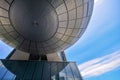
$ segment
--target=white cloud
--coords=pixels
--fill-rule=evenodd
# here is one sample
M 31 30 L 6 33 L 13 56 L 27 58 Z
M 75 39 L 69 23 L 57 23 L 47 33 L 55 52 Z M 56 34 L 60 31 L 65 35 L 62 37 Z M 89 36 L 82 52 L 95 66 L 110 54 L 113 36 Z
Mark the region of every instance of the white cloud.
M 102 4 L 104 0 L 94 0 L 94 4 L 97 5 L 101 5 Z
M 78 67 L 81 72 L 81 74 L 84 78 L 88 78 L 89 77 L 101 75 L 109 71 L 111 71 L 119 67 L 120 67 L 120 51 L 116 51 L 118 52 L 115 52 L 111 54 L 98 58 L 92 60 L 79 65 Z
M 94 3 L 96 3 L 101 0 L 94 0 Z

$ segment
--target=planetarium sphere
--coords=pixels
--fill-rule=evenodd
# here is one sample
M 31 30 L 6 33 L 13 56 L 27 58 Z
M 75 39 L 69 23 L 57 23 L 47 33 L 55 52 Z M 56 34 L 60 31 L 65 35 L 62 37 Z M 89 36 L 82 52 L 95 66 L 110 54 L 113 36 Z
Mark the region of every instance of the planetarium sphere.
M 9 45 L 19 50 L 33 54 L 39 54 L 41 55 L 46 54 L 63 51 L 64 50 L 74 44 L 82 35 L 86 29 L 92 14 L 93 9 L 93 5 L 94 1 L 92 0 L 0 0 L 0 39 Z

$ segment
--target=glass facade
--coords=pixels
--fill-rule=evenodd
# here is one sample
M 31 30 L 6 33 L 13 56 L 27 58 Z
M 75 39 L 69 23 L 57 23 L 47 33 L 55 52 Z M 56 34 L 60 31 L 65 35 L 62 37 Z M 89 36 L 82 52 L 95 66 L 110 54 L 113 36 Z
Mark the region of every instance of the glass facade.
M 79 71 L 75 63 L 73 62 L 58 62 L 48 61 L 50 62 L 46 61 L 25 61 L 21 60 L 23 61 L 19 60 L 0 60 L 0 80 L 82 80 L 82 79 L 80 75 Z

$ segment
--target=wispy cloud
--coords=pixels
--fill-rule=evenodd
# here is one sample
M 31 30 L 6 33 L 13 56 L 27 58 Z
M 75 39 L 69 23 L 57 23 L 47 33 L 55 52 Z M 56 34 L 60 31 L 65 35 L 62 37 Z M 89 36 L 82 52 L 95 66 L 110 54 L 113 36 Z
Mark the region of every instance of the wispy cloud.
M 100 0 L 94 0 L 94 3 L 96 3 Z
M 101 5 L 102 4 L 104 0 L 94 0 L 95 7 L 97 5 Z
M 78 67 L 81 72 L 81 74 L 84 78 L 88 78 L 89 77 L 101 75 L 105 73 L 113 70 L 119 67 L 120 67 L 120 51 L 119 51 L 112 53 L 108 55 L 98 58 L 92 60 L 79 65 Z

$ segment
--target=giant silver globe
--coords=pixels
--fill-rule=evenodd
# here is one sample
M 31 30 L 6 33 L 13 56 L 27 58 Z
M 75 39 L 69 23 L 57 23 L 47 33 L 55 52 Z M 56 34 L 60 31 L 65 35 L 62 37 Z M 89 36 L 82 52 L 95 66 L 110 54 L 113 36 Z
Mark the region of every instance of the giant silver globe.
M 86 29 L 87 26 L 89 22 L 90 18 L 92 14 L 93 6 L 93 0 L 0 0 L 0 39 L 7 43 L 9 45 L 19 50 L 33 54 L 46 54 L 63 51 L 64 50 L 72 45 L 79 39 Z

